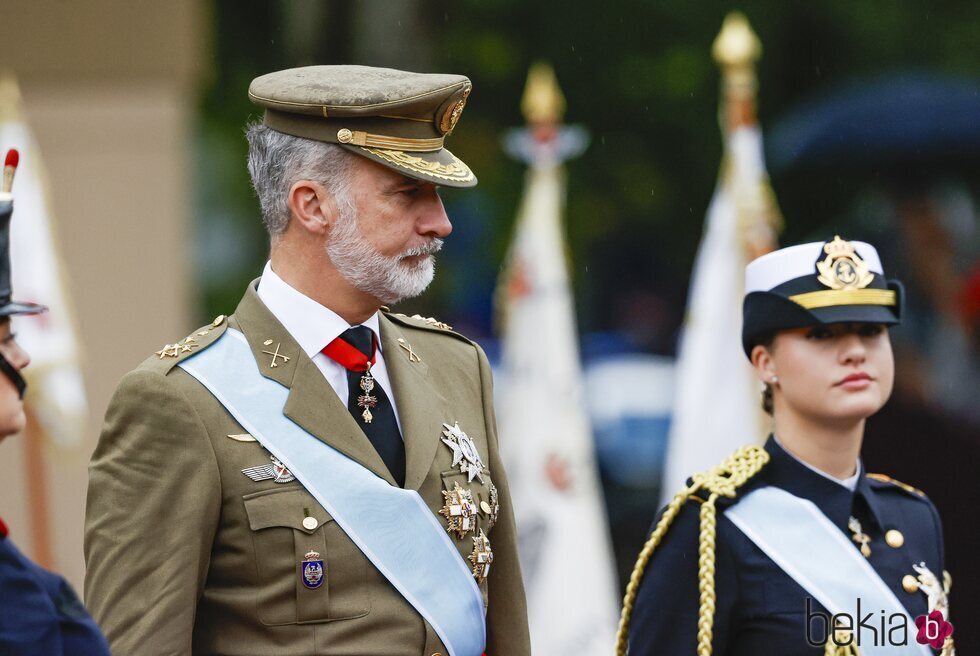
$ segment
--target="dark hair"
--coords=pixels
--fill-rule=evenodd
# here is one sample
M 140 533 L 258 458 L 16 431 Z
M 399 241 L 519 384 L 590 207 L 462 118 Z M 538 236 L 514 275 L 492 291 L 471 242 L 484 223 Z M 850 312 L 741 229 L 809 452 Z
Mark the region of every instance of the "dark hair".
M 768 415 L 772 416 L 774 408 L 773 391 L 772 383 L 765 382 L 763 391 L 762 392 L 761 407 Z M 763 335 L 756 339 L 753 348 L 756 346 L 762 346 L 768 350 L 772 350 L 774 342 L 776 336 L 776 332 L 772 332 Z

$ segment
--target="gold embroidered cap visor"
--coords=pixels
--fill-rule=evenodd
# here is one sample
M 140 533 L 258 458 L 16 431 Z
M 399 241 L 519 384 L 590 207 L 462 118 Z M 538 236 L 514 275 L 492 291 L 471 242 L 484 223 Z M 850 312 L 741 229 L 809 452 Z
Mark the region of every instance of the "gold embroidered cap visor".
M 467 165 L 445 148 L 444 141 L 456 127 L 472 87 L 465 76 L 442 74 L 424 74 L 363 66 L 343 65 L 339 66 L 311 66 L 275 72 L 255 78 L 249 88 L 249 99 L 265 110 L 263 121 L 269 128 L 291 135 L 335 144 L 407 176 L 445 186 L 472 188 L 478 181 Z
M 877 253 L 870 245 L 857 242 L 845 242 L 837 237 L 832 241 L 790 247 L 765 255 L 749 266 L 755 271 L 747 271 L 747 288 L 752 290 L 743 299 L 742 345 L 746 355 L 750 355 L 752 348 L 774 333 L 783 330 L 838 323 L 868 323 L 894 325 L 900 323 L 904 297 L 903 287 L 898 280 L 886 280 L 883 275 Z M 813 272 L 802 275 L 802 267 L 792 260 L 797 257 L 807 257 L 806 268 Z M 773 286 L 768 289 L 758 289 L 757 282 L 760 278 Z M 862 251 L 877 270 L 870 269 L 861 258 Z M 820 253 L 815 265 L 813 253 Z M 851 245 L 859 245 L 856 251 Z

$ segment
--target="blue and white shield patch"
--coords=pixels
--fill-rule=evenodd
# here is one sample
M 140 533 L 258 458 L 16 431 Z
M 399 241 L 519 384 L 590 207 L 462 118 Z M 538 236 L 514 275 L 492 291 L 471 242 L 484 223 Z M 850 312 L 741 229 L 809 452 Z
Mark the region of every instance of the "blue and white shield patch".
M 301 577 L 304 585 L 308 588 L 315 589 L 321 586 L 324 580 L 324 565 L 319 552 L 311 551 L 306 553 L 302 562 Z

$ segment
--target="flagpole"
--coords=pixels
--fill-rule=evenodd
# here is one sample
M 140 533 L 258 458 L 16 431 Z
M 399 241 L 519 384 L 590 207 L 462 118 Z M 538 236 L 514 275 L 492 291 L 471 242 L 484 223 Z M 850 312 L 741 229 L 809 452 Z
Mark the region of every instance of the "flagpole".
M 496 312 L 501 319 L 501 364 L 497 377 L 497 410 L 501 452 L 508 474 L 518 533 L 521 564 L 527 598 L 532 650 L 540 656 L 600 656 L 608 653 L 616 623 L 616 580 L 601 487 L 594 455 L 593 437 L 585 400 L 585 390 L 567 256 L 563 213 L 566 193 L 563 162 L 583 152 L 589 140 L 584 129 L 563 124 L 565 102 L 551 66 L 538 63 L 531 68 L 521 106 L 528 126 L 508 131 L 503 140 L 507 153 L 528 165 L 525 187 L 504 269 L 498 283 Z
M 757 64 L 762 54 L 762 46 L 745 15 L 740 12 L 729 12 L 712 47 L 712 55 L 722 72 L 720 119 L 726 151 L 728 150 L 730 137 L 741 128 L 758 130 L 757 100 L 758 88 Z M 776 248 L 776 235 L 783 225 L 767 176 L 763 172 L 763 180 L 749 182 L 758 188 L 737 189 L 736 198 L 737 220 L 740 240 L 748 262 Z M 731 153 L 726 152 L 724 167 L 732 167 Z
M 775 248 L 776 234 L 782 222 L 765 169 L 761 134 L 756 115 L 757 79 L 755 67 L 763 49 L 744 15 L 734 11 L 727 16 L 711 51 L 722 72 L 719 117 L 723 140 L 723 154 L 717 186 L 707 212 L 704 231 L 692 271 L 684 327 L 678 350 L 674 401 L 661 488 L 661 499 L 666 504 L 691 474 L 708 469 L 742 445 L 764 436 L 766 424 L 759 404 L 759 386 L 740 346 L 741 305 L 744 294 L 744 268 L 749 261 Z

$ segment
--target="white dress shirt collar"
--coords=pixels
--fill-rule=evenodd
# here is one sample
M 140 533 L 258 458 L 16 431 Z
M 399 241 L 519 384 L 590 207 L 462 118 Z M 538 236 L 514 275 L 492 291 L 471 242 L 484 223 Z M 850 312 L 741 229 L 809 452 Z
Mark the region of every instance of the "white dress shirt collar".
M 272 269 L 270 261 L 266 263 L 257 291 L 259 297 L 297 342 L 302 350 L 311 358 L 317 354 L 327 345 L 351 327 L 341 316 L 295 289 L 279 277 Z M 373 330 L 380 351 L 380 329 L 379 314 L 378 311 L 361 324 Z
M 856 462 L 856 470 L 855 474 L 845 479 L 839 479 L 819 469 L 797 457 L 784 446 L 774 433 L 773 438 L 782 449 L 794 459 L 812 471 L 852 491 L 855 491 L 861 474 L 862 467 L 860 457 Z

